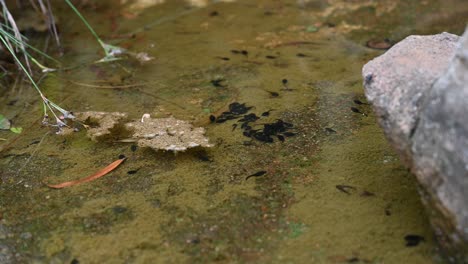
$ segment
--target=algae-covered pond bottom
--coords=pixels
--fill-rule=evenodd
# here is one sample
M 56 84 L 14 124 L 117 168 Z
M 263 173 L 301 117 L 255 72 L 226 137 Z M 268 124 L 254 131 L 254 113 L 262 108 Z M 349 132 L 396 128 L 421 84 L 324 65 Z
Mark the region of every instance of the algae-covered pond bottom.
M 250 263 L 431 263 L 442 262 L 412 175 L 403 167 L 385 139 L 363 94 L 361 72 L 363 64 L 385 51 L 366 48 L 366 39 L 387 39 L 394 42 L 410 34 L 449 31 L 459 34 L 466 22 L 467 9 L 462 1 L 411 3 L 404 1 L 356 2 L 337 1 L 169 1 L 155 1 L 152 6 L 141 7 L 104 1 L 81 6 L 82 12 L 102 38 L 133 51 L 147 53 L 155 59 L 142 64 L 131 59 L 95 64 L 101 54 L 98 46 L 69 10 L 57 3 L 65 51 L 62 63 L 81 67 L 45 75 L 39 84 L 46 95 L 65 108 L 80 111 L 127 112 L 131 119 L 139 119 L 145 112 L 157 117 L 173 116 L 204 127 L 214 147 L 175 153 L 133 147 L 133 143 L 121 143 L 119 133 L 99 142 L 89 141 L 84 130 L 65 137 L 55 134 L 53 128 L 41 126 L 41 105 L 35 91 L 26 83 L 2 89 L 0 112 L 23 128 L 23 133 L 0 132 L 0 190 L 0 263 Z M 251 130 L 261 131 L 267 124 L 287 127 L 287 131 L 275 133 L 270 137 L 246 135 L 239 118 L 211 123 L 210 115 L 218 117 L 234 102 L 243 104 L 260 119 L 250 121 Z M 122 153 L 129 158 L 114 171 L 96 181 L 58 190 L 48 188 L 45 184 L 68 181 L 88 176 L 115 160 Z

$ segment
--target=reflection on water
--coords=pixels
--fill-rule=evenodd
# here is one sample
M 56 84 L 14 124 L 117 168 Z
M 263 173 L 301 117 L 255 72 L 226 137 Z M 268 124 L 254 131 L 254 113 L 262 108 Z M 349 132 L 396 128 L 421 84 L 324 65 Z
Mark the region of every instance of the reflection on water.
M 413 180 L 388 145 L 363 94 L 361 72 L 362 65 L 384 51 L 366 48 L 366 41 L 374 39 L 397 41 L 409 34 L 445 31 L 461 33 L 465 25 L 467 10 L 464 0 L 411 2 L 405 1 L 238 1 L 122 1 L 123 5 L 114 6 L 110 0 L 83 7 L 83 13 L 107 42 L 138 52 L 145 52 L 156 59 L 143 63 L 129 59 L 111 63 L 91 64 L 103 54 L 90 35 L 70 15 L 61 26 L 66 53 L 62 60 L 65 65 L 84 65 L 73 70 L 46 75 L 40 83 L 46 95 L 70 110 L 127 112 L 132 120 L 150 112 L 152 117 L 175 117 L 204 127 L 214 147 L 178 153 L 152 151 L 120 142 L 124 136 L 118 128 L 112 137 L 98 143 L 87 140 L 85 130 L 66 137 L 59 137 L 40 126 L 40 110 L 35 93 L 26 83 L 7 90 L 1 100 L 0 113 L 6 113 L 25 131 L 20 135 L 0 134 L 8 140 L 0 146 L 0 261 L 9 257 L 17 262 L 74 263 L 248 262 L 287 263 L 433 263 L 440 258 Z M 96 181 L 61 190 L 48 190 L 44 182 L 64 182 L 90 175 L 117 158 L 121 153 L 129 158 L 116 170 Z M 413 247 L 404 246 L 407 235 L 424 236 L 424 241 Z M 205 7 L 187 9 L 187 4 Z M 141 5 L 136 13 L 134 4 Z

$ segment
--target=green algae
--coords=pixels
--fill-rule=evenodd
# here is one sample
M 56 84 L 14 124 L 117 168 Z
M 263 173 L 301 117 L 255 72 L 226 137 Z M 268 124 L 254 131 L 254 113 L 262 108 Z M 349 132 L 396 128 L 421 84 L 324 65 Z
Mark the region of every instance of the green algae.
M 351 25 L 357 29 L 347 33 L 348 37 L 359 43 L 364 43 L 371 38 L 383 40 L 387 38 L 396 43 L 409 35 L 424 35 L 437 34 L 444 31 L 448 31 L 455 34 L 461 35 L 465 28 L 468 9 L 459 5 L 459 1 L 432 1 L 426 4 L 422 4 L 418 2 L 406 1 L 399 1 L 392 4 L 383 2 L 365 2 L 361 8 L 357 3 L 351 12 L 342 12 L 338 9 L 327 16 L 327 20 L 336 24 L 345 23 Z
M 237 262 L 280 263 L 340 263 L 352 260 L 375 263 L 433 263 L 437 261 L 436 246 L 412 177 L 401 165 L 377 125 L 368 105 L 358 106 L 368 117 L 349 111 L 354 99 L 364 100 L 360 75 L 362 64 L 381 53 L 365 48 L 362 41 L 379 36 L 388 36 L 397 39 L 411 32 L 428 32 L 423 23 L 414 27 L 414 21 L 438 14 L 436 0 L 425 6 L 398 1 L 396 7 L 390 3 L 381 3 L 385 20 L 378 16 L 383 12 L 368 4 L 347 9 L 344 1 L 313 1 L 303 7 L 290 0 L 285 6 L 273 1 L 218 3 L 181 12 L 182 1 L 172 1 L 143 11 L 140 17 L 120 21 L 101 19 L 119 17 L 124 7 L 117 8 L 104 1 L 93 6 L 84 6 L 83 12 L 104 38 L 137 31 L 135 38 L 124 39 L 118 44 L 135 51 L 147 51 L 157 59 L 142 65 L 131 60 L 95 65 L 86 64 L 99 58 L 98 46 L 68 19 L 63 21 L 65 45 L 71 52 L 63 58 L 66 63 L 83 67 L 43 78 L 44 91 L 69 110 L 126 111 L 135 119 L 148 112 L 163 117 L 170 115 L 204 126 L 215 148 L 175 154 L 144 149 L 130 150 L 130 144 L 120 143 L 111 137 L 98 144 L 85 139 L 85 130 L 63 138 L 50 133 L 38 144 L 50 128 L 40 128 L 40 109 L 34 96 L 27 86 L 9 92 L 3 97 L 0 112 L 15 112 L 15 122 L 25 129 L 20 136 L 0 134 L 9 140 L 1 146 L 0 221 L 11 229 L 12 237 L 0 241 L 14 249 L 16 262 L 61 263 L 75 259 L 83 263 Z M 259 119 L 257 126 L 280 119 L 294 124 L 297 135 L 267 144 L 244 137 L 239 127 L 233 130 L 234 121 L 218 124 L 209 123 L 208 114 L 221 114 L 232 101 L 247 103 L 257 115 L 272 109 L 270 116 Z M 44 184 L 77 179 L 91 174 L 116 159 L 121 153 L 129 158 L 119 168 L 99 180 L 63 190 L 50 190 Z M 423 235 L 426 241 L 415 247 L 405 247 L 404 236 L 411 233 Z M 146 84 L 129 88 L 104 89 L 80 85 L 75 82 L 96 85 Z M 392 15 L 402 10 L 420 13 L 399 20 Z M 335 186 L 342 184 L 354 186 L 350 194 L 340 192 Z M 366 26 L 349 31 L 340 21 Z M 246 176 L 261 170 L 268 171 L 265 175 L 245 180 Z M 340 12 L 323 15 L 325 10 L 342 4 Z M 307 27 L 322 22 L 319 32 L 306 32 Z M 291 91 L 283 91 L 282 78 L 287 78 Z M 211 80 L 223 79 L 223 87 L 214 86 Z M 235 54 L 230 50 L 247 50 L 249 55 Z M 20 235 L 29 232 L 33 239 L 20 239 Z M 5 104 L 15 98 L 21 98 L 14 105 Z M 279 97 L 272 97 L 268 91 L 278 92 Z M 443 30 L 457 30 L 457 24 Z M 462 1 L 453 1 L 453 5 L 463 5 Z M 336 133 L 326 132 L 331 127 Z

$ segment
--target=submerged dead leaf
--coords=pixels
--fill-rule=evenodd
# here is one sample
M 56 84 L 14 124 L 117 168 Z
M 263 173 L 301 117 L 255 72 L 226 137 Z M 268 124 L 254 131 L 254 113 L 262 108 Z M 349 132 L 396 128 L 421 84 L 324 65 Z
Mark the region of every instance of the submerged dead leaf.
M 179 151 L 184 151 L 190 148 L 199 147 L 212 147 L 213 145 L 205 135 L 205 129 L 201 127 L 194 127 L 189 121 L 181 120 L 172 117 L 166 118 L 151 118 L 149 114 L 144 114 L 140 120 L 125 123 L 129 114 L 120 112 L 101 112 L 90 111 L 86 112 L 75 112 L 76 118 L 82 122 L 81 125 L 86 126 L 88 137 L 95 141 L 103 140 L 105 135 L 112 135 L 112 133 L 128 134 L 131 138 L 122 139 L 118 142 L 136 142 L 141 147 L 149 147 L 155 150 L 162 150 L 178 152 Z M 70 131 L 75 131 L 71 128 Z
M 104 168 L 92 175 L 88 176 L 88 177 L 73 181 L 64 182 L 59 184 L 53 185 L 47 184 L 48 187 L 58 189 L 75 185 L 86 182 L 92 181 L 101 177 L 107 174 L 119 166 L 126 158 L 127 157 L 123 157 L 113 162 Z
M 176 119 L 172 117 L 166 118 L 152 118 L 146 113 L 141 120 L 136 121 L 125 124 L 126 128 L 133 131 L 132 139 L 135 139 L 140 147 L 149 147 L 156 150 L 183 151 L 187 150 L 188 148 L 201 147 L 211 147 L 213 146 L 205 136 L 205 129 L 200 127 L 194 127 L 187 121 Z

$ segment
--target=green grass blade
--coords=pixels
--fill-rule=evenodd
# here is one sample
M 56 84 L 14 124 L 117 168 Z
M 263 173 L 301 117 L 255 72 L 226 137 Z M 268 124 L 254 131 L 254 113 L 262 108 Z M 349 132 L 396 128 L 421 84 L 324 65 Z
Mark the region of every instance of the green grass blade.
M 88 29 L 93 35 L 101 46 L 102 46 L 106 54 L 107 57 L 108 55 L 106 48 L 105 50 L 104 44 L 105 44 L 87 21 L 82 15 L 76 8 L 69 0 L 65 0 L 65 1 L 70 7 L 78 16 L 81 19 Z
M 36 52 L 42 56 L 50 60 L 51 60 L 60 65 L 60 62 L 49 55 L 45 53 L 31 45 L 26 42 L 27 38 L 22 35 L 20 36 L 26 40 L 18 39 L 13 35 L 7 31 L 4 30 L 3 27 L 10 28 L 6 25 L 1 25 L 0 28 L 0 34 L 1 34 L 6 37 L 13 42 L 19 45 L 23 45 L 27 47 Z M 33 58 L 32 55 L 30 55 L 25 49 L 24 53 L 25 52 L 30 56 L 28 57 Z

